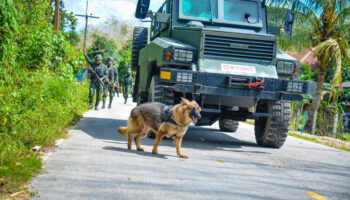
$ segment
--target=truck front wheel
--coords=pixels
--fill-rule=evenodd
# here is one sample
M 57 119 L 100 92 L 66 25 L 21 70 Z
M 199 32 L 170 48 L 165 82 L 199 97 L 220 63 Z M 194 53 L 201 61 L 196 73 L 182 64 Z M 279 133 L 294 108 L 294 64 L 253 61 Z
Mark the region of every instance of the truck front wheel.
M 260 117 L 255 120 L 255 134 L 257 143 L 262 146 L 272 147 L 276 148 L 280 148 L 284 143 L 287 137 L 289 128 L 290 122 L 291 107 L 289 101 L 271 101 L 259 100 L 256 111 L 260 113 L 268 113 L 273 114 L 273 117 Z
M 236 132 L 238 128 L 239 124 L 239 121 L 232 120 L 230 119 L 220 118 L 219 121 L 219 127 L 221 131 L 228 132 Z

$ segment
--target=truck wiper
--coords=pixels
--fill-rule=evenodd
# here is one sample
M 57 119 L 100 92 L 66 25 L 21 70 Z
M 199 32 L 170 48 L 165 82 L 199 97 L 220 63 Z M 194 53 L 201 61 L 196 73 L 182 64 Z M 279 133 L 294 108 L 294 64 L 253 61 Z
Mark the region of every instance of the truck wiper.
M 212 0 L 209 0 L 210 5 L 210 9 L 211 17 L 210 19 L 212 25 L 213 23 L 213 13 Z

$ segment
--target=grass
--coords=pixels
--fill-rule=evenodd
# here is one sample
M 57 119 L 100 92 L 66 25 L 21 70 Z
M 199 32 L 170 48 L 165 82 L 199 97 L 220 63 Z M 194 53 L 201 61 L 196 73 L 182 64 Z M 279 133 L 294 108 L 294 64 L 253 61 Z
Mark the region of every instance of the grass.
M 335 148 L 350 152 L 350 148 L 349 148 L 342 146 L 336 146 L 326 142 L 318 140 L 317 138 L 310 137 L 297 134 L 293 133 L 288 133 L 288 135 L 301 139 L 317 143 L 329 146 Z
M 246 119 L 248 120 L 245 121 L 243 122 L 251 125 L 254 125 L 255 121 L 255 120 Z
M 350 134 L 348 133 L 344 133 L 343 136 L 344 140 L 346 141 L 350 141 Z

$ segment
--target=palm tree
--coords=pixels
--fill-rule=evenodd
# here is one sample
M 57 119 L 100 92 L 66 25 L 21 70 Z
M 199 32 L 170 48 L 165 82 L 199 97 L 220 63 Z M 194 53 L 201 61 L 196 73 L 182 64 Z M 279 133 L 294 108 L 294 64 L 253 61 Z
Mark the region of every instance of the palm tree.
M 306 129 L 309 132 L 313 132 L 316 123 L 317 111 L 319 107 L 322 95 L 323 86 L 327 69 L 328 67 L 335 66 L 335 72 L 333 76 L 332 85 L 341 85 L 342 81 L 341 74 L 342 59 L 349 58 L 350 16 L 350 0 L 267 0 L 267 5 L 274 7 L 282 8 L 290 10 L 296 13 L 300 18 L 304 18 L 304 20 L 297 20 L 295 25 L 300 31 L 296 30 L 297 38 L 309 39 L 309 41 L 302 44 L 292 44 L 298 46 L 297 50 L 302 46 L 312 50 L 318 62 L 317 67 L 318 72 L 316 94 L 315 99 L 312 104 L 312 108 L 307 122 Z M 282 41 L 287 42 L 283 38 Z

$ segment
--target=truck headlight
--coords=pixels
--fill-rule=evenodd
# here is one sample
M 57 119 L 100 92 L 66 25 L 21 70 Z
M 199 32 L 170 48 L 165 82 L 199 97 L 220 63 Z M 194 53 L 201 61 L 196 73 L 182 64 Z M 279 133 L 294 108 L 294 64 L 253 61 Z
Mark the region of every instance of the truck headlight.
M 280 74 L 289 75 L 293 75 L 293 74 L 295 70 L 295 66 L 297 66 L 293 63 L 295 62 L 289 61 L 277 61 L 277 72 Z
M 175 49 L 174 52 L 174 60 L 177 61 L 183 62 L 190 63 L 193 61 L 193 54 L 194 54 L 192 50 L 180 49 Z
M 193 79 L 193 74 L 189 72 L 177 72 L 176 80 L 177 82 L 192 83 Z
M 302 93 L 304 90 L 304 83 L 302 82 L 293 81 L 289 81 L 287 87 L 287 92 L 300 93 Z

